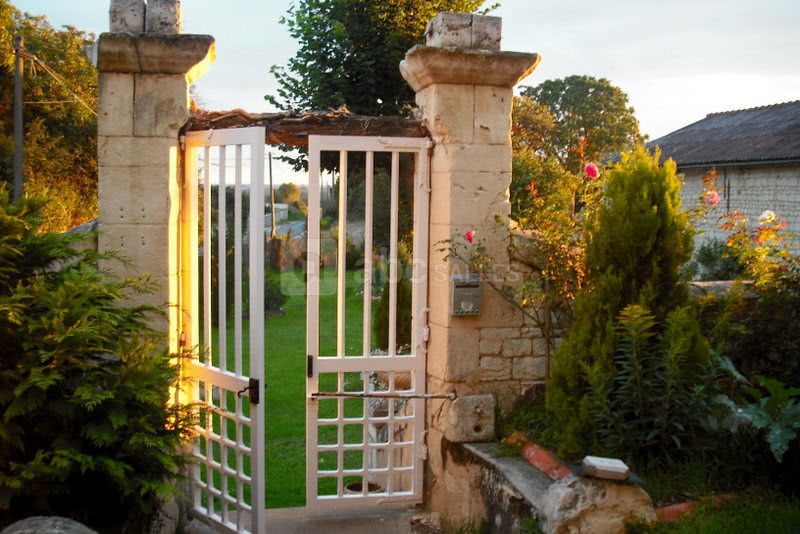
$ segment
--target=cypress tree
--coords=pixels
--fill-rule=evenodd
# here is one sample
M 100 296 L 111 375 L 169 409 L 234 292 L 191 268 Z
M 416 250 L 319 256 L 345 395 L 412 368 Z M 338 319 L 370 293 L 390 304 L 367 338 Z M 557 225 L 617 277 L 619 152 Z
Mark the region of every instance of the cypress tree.
M 686 286 L 679 278 L 679 267 L 691 257 L 692 233 L 687 214 L 680 210 L 680 182 L 676 175 L 676 165 L 671 159 L 659 166 L 660 154 L 658 150 L 652 155 L 641 145 L 630 153 L 623 153 L 621 161 L 610 168 L 604 204 L 587 223 L 586 263 L 587 289 L 576 297 L 574 320 L 569 334 L 554 355 L 547 397 L 547 402 L 558 438 L 560 455 L 573 455 L 581 452 L 593 442 L 590 408 L 593 402 L 607 400 L 590 398 L 593 393 L 604 389 L 591 387 L 595 383 L 611 383 L 616 375 L 614 359 L 618 335 L 617 322 L 620 312 L 629 304 L 637 304 L 649 309 L 658 324 L 664 324 L 668 313 L 686 301 L 688 294 Z

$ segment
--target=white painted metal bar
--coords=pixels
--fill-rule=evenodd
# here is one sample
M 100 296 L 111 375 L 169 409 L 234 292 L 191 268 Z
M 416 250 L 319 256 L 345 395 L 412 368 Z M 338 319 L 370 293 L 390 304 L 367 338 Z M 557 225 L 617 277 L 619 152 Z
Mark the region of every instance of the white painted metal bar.
M 235 174 L 234 197 L 234 323 L 234 331 L 235 375 L 242 376 L 242 316 L 243 312 L 242 299 L 242 249 L 243 245 L 242 224 L 242 145 L 235 145 Z
M 365 199 L 364 244 L 364 285 L 363 308 L 363 355 L 368 357 L 371 353 L 372 307 L 373 261 L 373 221 L 374 179 L 374 152 L 368 150 L 366 154 L 365 177 Z
M 264 386 L 265 367 L 264 334 L 264 249 L 265 241 L 264 216 L 265 203 L 264 198 L 265 167 L 264 162 L 265 151 L 264 142 L 266 132 L 264 128 L 253 128 L 250 143 L 250 208 L 248 233 L 249 241 L 249 291 L 250 351 L 249 356 L 250 376 L 258 379 L 258 397 L 261 402 L 256 405 L 251 405 L 251 448 L 258 453 L 251 456 L 251 471 L 254 480 L 251 485 L 252 521 L 252 530 L 259 534 L 265 527 L 266 513 L 265 490 L 265 431 L 264 408 L 265 403 Z M 254 412 L 259 415 L 253 417 Z
M 415 154 L 414 221 L 424 220 L 427 224 L 415 224 L 413 240 L 412 283 L 412 314 L 411 351 L 419 361 L 411 377 L 415 393 L 426 394 L 426 384 L 425 365 L 427 354 L 427 344 L 429 332 L 428 321 L 428 274 L 429 234 L 430 196 L 430 163 L 429 152 L 433 146 L 432 141 L 428 139 L 423 149 Z M 415 417 L 414 430 L 414 439 L 416 443 L 424 445 L 425 435 L 425 403 L 421 400 L 414 400 L 413 411 Z M 423 469 L 417 469 L 413 475 L 413 489 L 415 493 L 420 491 L 423 486 Z M 414 465 L 420 464 L 426 455 L 423 448 L 415 451 Z
M 212 249 L 211 228 L 212 224 L 211 213 L 211 201 L 212 191 L 210 185 L 210 147 L 206 146 L 203 150 L 204 156 L 204 164 L 203 174 L 204 178 L 203 213 L 203 247 L 204 251 L 203 260 L 203 306 L 202 310 L 204 331 L 203 336 L 204 363 L 207 367 L 211 366 L 212 356 L 212 333 L 211 286 L 211 261 Z
M 218 157 L 218 177 L 217 242 L 218 247 L 217 264 L 217 292 L 218 318 L 217 322 L 218 330 L 218 367 L 222 370 L 227 370 L 227 271 L 226 267 L 227 249 L 226 237 L 227 231 L 226 225 L 227 221 L 226 212 L 226 146 L 220 146 Z
M 390 356 L 397 354 L 396 331 L 397 307 L 398 262 L 397 254 L 399 198 L 399 152 L 395 151 L 392 154 L 391 168 L 390 233 L 389 283 L 389 315 L 388 338 L 388 347 L 387 351 Z
M 339 215 L 338 219 L 337 278 L 337 357 L 342 358 L 345 354 L 345 334 L 346 260 L 347 213 L 348 165 L 347 151 L 340 151 L 339 189 L 338 210 Z
M 318 390 L 319 374 L 313 367 L 319 354 L 319 280 L 320 258 L 320 165 L 321 149 L 315 137 L 311 136 L 309 140 L 309 178 L 308 195 L 309 203 L 307 236 L 308 234 L 306 272 L 307 276 L 307 296 L 306 311 L 307 315 L 306 348 L 308 356 L 307 383 L 307 395 Z M 318 459 L 315 447 L 318 443 L 318 427 L 316 422 L 318 415 L 318 403 L 314 402 L 307 405 L 306 430 L 306 504 L 309 509 L 315 505 L 318 488 L 318 478 L 316 474 Z
M 187 163 L 187 182 L 190 189 L 197 186 L 197 155 L 202 149 L 204 169 L 203 214 L 203 278 L 202 305 L 197 301 L 190 315 L 203 317 L 203 335 L 208 355 L 203 362 L 192 362 L 186 366 L 187 374 L 200 386 L 194 388 L 193 399 L 206 405 L 206 422 L 197 428 L 198 436 L 192 451 L 199 462 L 194 470 L 193 506 L 196 513 L 221 531 L 233 533 L 263 532 L 265 527 L 264 432 L 263 401 L 258 405 L 250 403 L 249 377 L 258 379 L 258 398 L 263 399 L 264 358 L 263 315 L 264 166 L 263 161 L 265 128 L 247 128 L 233 131 L 209 132 L 193 132 L 186 135 L 187 161 L 194 157 L 194 163 Z M 217 253 L 219 257 L 217 295 L 219 301 L 216 346 L 219 352 L 219 366 L 212 365 L 210 354 L 212 344 L 211 269 L 211 228 L 215 222 L 217 230 Z M 242 286 L 244 273 L 242 251 L 244 235 L 249 238 L 250 292 L 249 328 L 250 368 L 245 370 L 242 364 L 244 331 Z M 226 242 L 227 146 L 233 146 L 235 173 L 233 187 L 233 243 Z M 228 313 L 225 295 L 228 275 L 234 279 L 233 324 L 234 328 L 233 359 L 229 365 L 225 331 Z M 250 216 L 246 233 L 242 225 L 243 164 L 246 150 L 250 152 Z M 211 163 L 217 163 L 218 203 L 217 217 L 212 222 L 211 203 Z M 233 272 L 226 272 L 226 255 L 233 246 Z M 249 487 L 251 503 L 246 503 L 244 495 Z M 196 191 L 192 200 L 196 206 L 198 196 Z M 249 472 L 244 468 L 249 458 Z
M 396 331 L 391 333 L 393 346 L 387 355 L 371 355 L 371 295 L 373 271 L 370 265 L 375 236 L 371 234 L 374 221 L 374 152 L 392 153 L 389 247 L 390 288 L 394 290 L 389 307 L 391 329 L 396 330 L 397 284 L 400 279 L 397 244 L 399 231 L 400 183 L 399 165 L 401 154 L 412 153 L 418 166 L 413 193 L 414 225 L 414 269 L 425 274 L 427 255 L 428 189 L 422 190 L 416 186 L 418 178 L 429 171 L 427 165 L 429 140 L 416 138 L 381 138 L 322 136 L 309 136 L 309 262 L 307 291 L 309 378 L 307 384 L 307 507 L 310 515 L 376 506 L 403 505 L 421 502 L 424 440 L 425 376 L 424 345 L 415 342 L 424 339 L 425 311 L 415 307 L 412 314 L 412 344 L 408 355 L 396 355 Z M 361 355 L 345 355 L 344 332 L 346 321 L 341 300 L 337 300 L 337 356 L 321 357 L 319 353 L 319 190 L 320 156 L 321 151 L 339 152 L 346 168 L 347 151 L 365 153 L 365 251 L 362 347 Z M 339 192 L 340 209 L 337 284 L 339 298 L 343 299 L 346 279 L 346 212 L 346 183 L 353 177 L 345 176 Z M 336 373 L 336 390 L 318 394 L 320 373 Z M 375 372 L 390 373 L 387 390 L 375 391 L 368 376 Z M 320 418 L 319 404 L 328 400 L 317 397 L 337 398 L 334 418 Z M 344 410 L 347 397 L 362 406 L 360 415 L 347 418 Z M 375 397 L 388 404 L 386 413 L 371 413 L 368 402 Z M 320 452 L 336 454 L 335 467 L 325 469 L 320 466 Z M 346 373 L 360 374 L 365 386 L 354 391 L 345 378 Z M 361 451 L 362 464 L 356 466 L 344 461 L 344 454 Z M 362 483 L 361 491 L 344 493 L 344 483 L 360 479 Z M 398 389 L 395 379 L 400 373 L 409 376 L 412 384 Z M 411 291 L 427 290 L 427 281 L 420 285 L 414 279 Z M 343 432 L 348 425 L 362 425 L 359 433 Z M 383 485 L 379 491 L 370 490 L 370 480 Z M 378 438 L 370 433 L 376 428 L 384 437 Z M 320 484 L 321 479 L 328 479 L 322 492 Z M 415 302 L 425 303 L 424 298 L 417 296 Z M 320 444 L 320 435 L 325 436 L 325 444 Z M 426 242 L 421 247 L 420 233 Z M 347 438 L 361 443 L 346 443 Z M 329 428 L 320 434 L 322 426 Z

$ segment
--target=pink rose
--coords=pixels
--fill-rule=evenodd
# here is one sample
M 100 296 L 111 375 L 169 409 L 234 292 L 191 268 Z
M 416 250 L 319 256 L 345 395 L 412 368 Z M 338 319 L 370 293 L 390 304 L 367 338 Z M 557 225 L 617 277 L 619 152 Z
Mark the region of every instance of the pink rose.
M 720 201 L 720 197 L 717 191 L 713 190 L 709 190 L 704 193 L 704 200 L 707 205 L 712 206 L 717 205 Z
M 475 233 L 471 230 L 469 230 L 465 232 L 465 237 L 468 243 L 472 243 Z
M 595 179 L 599 177 L 599 171 L 598 167 L 594 163 L 590 163 L 584 167 L 584 171 L 589 179 Z

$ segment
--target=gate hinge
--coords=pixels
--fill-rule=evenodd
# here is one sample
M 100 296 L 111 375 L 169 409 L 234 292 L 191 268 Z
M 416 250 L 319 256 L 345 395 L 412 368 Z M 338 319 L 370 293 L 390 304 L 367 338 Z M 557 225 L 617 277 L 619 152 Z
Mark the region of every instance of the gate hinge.
M 255 378 L 250 378 L 247 386 L 241 390 L 236 393 L 239 398 L 246 391 L 251 404 L 257 405 L 260 401 L 260 387 L 259 380 Z
M 312 379 L 313 375 L 313 357 L 312 355 L 308 355 L 307 360 L 307 377 Z
M 423 340 L 426 344 L 429 342 L 430 336 L 430 327 L 426 324 L 423 329 Z
M 180 147 L 182 151 L 185 150 L 185 135 L 180 135 L 179 137 L 179 141 Z

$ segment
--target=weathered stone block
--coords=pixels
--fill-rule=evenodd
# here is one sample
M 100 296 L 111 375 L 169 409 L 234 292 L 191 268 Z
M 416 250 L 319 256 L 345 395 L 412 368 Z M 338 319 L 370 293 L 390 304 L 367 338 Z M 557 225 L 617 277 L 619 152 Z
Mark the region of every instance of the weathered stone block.
M 519 338 L 515 339 L 506 339 L 503 343 L 503 356 L 509 357 L 524 356 L 530 355 L 531 351 L 531 340 L 524 338 Z
M 514 358 L 513 363 L 513 371 L 512 376 L 517 379 L 526 380 L 540 380 L 545 378 L 547 373 L 547 357 L 533 357 L 527 356 L 523 357 Z
M 493 396 L 489 394 L 460 397 L 453 401 L 448 412 L 448 420 L 444 435 L 449 441 L 459 443 L 481 441 L 488 441 L 494 439 L 494 429 L 495 401 Z
M 548 353 L 548 343 L 546 339 L 542 337 L 532 339 L 532 349 L 531 354 L 538 356 L 546 356 Z
M 512 88 L 481 86 L 475 86 L 475 126 L 474 139 L 475 143 L 496 144 L 505 144 L 510 145 L 511 119 L 511 111 L 513 96 Z M 511 159 L 504 163 L 509 167 L 501 167 L 497 170 L 505 172 L 510 171 Z
M 482 333 L 479 344 L 479 348 L 481 356 L 488 355 L 495 355 L 501 352 L 503 343 L 502 339 L 495 338 L 491 337 L 485 338 Z
M 149 0 L 147 5 L 145 31 L 151 33 L 180 34 L 182 31 L 183 20 L 180 0 Z
M 130 265 L 115 267 L 118 262 L 109 263 L 115 273 L 127 272 L 135 276 L 148 274 L 155 278 L 167 278 L 170 273 L 170 252 L 169 225 L 107 224 L 101 223 L 98 239 L 99 251 L 118 251 L 123 258 L 128 260 Z
M 449 12 L 441 12 L 428 23 L 425 33 L 427 46 L 440 47 L 453 47 L 463 49 L 482 49 L 500 51 L 501 44 L 502 18 Z
M 481 370 L 480 377 L 480 381 L 497 380 L 505 380 L 511 378 L 512 368 L 512 360 L 501 356 L 480 356 L 480 366 Z
M 512 152 L 510 144 L 495 145 L 451 143 L 435 145 L 431 162 L 431 170 L 442 172 L 448 171 L 452 172 L 465 171 L 484 173 L 506 173 L 510 172 Z
M 126 33 L 102 33 L 98 41 L 98 71 L 103 72 L 142 73 L 159 74 L 186 74 L 189 84 L 206 72 L 215 59 L 215 39 L 209 35 L 143 34 L 134 35 Z
M 466 84 L 478 86 L 505 87 L 511 88 L 531 73 L 541 58 L 536 54 L 467 49 L 444 48 L 416 45 L 406 55 L 400 66 L 401 75 L 417 93 L 432 85 L 439 84 Z
M 486 291 L 481 318 L 481 326 L 492 326 L 503 325 L 509 327 L 520 327 L 523 323 L 523 314 L 494 291 Z M 499 272 L 495 274 L 490 274 L 496 282 L 502 285 L 503 280 L 510 280 L 503 274 Z M 502 263 L 504 259 L 501 254 L 493 254 L 492 256 L 498 264 Z M 520 335 L 518 330 L 515 337 Z
M 101 72 L 98 76 L 98 136 L 131 136 L 133 132 L 134 74 L 118 73 Z
M 446 327 L 431 323 L 427 360 L 428 373 L 442 380 L 452 382 L 462 382 L 475 378 L 479 373 L 478 331 L 472 328 Z
M 72 519 L 54 516 L 34 516 L 16 522 L 8 526 L 2 530 L 2 534 L 97 534 L 97 532 Z
M 110 22 L 109 26 L 111 32 L 126 32 L 134 34 L 144 32 L 145 28 L 145 4 L 144 0 L 111 0 L 109 15 Z
M 169 163 L 170 159 L 177 156 L 178 144 L 177 138 L 155 137 L 126 137 L 104 136 L 98 135 L 98 166 L 103 167 L 153 167 L 160 168 Z
M 437 144 L 458 142 L 463 143 L 473 143 L 473 118 L 472 113 L 465 113 L 464 110 L 474 110 L 474 86 L 461 84 L 462 85 L 449 84 L 447 85 L 434 85 L 423 91 L 417 93 L 416 98 L 417 105 L 423 110 L 426 125 Z
M 173 203 L 178 201 L 173 197 L 169 182 L 169 167 L 165 165 L 161 167 L 103 167 L 99 168 L 98 203 L 99 218 L 105 224 L 168 224 Z
M 433 171 L 431 178 L 435 184 L 432 189 L 431 202 L 437 208 L 431 212 L 430 220 L 432 224 L 453 225 L 473 229 L 480 227 L 491 229 L 499 227 L 496 220 L 497 215 L 506 217 L 510 211 L 507 189 L 511 173 L 478 173 L 463 171 L 447 173 Z M 488 244 L 485 233 L 480 236 Z
M 652 501 L 645 491 L 634 485 L 586 477 L 577 477 L 573 475 L 557 481 L 549 487 L 539 503 L 544 531 L 556 534 L 566 534 L 574 532 L 613 533 L 625 533 L 625 520 L 654 522 L 656 517 Z
M 487 187 L 482 186 L 471 188 L 463 187 L 456 181 L 468 173 L 462 172 L 453 177 L 453 183 L 449 195 L 436 205 L 437 209 L 432 211 L 430 218 L 433 223 L 459 225 L 468 227 L 489 226 L 495 224 L 495 215 L 508 213 L 510 205 L 504 190 L 501 191 L 492 186 L 503 178 L 493 173 L 481 173 L 487 180 Z
M 499 51 L 502 47 L 502 17 L 478 15 L 472 15 L 472 31 L 471 48 Z
M 185 77 L 181 75 L 135 74 L 134 126 L 134 133 L 138 136 L 168 137 L 176 139 L 178 131 L 186 122 L 189 118 L 189 85 Z
M 443 47 L 472 48 L 472 14 L 449 12 L 441 12 L 428 22 L 425 32 L 426 42 L 427 46 Z

